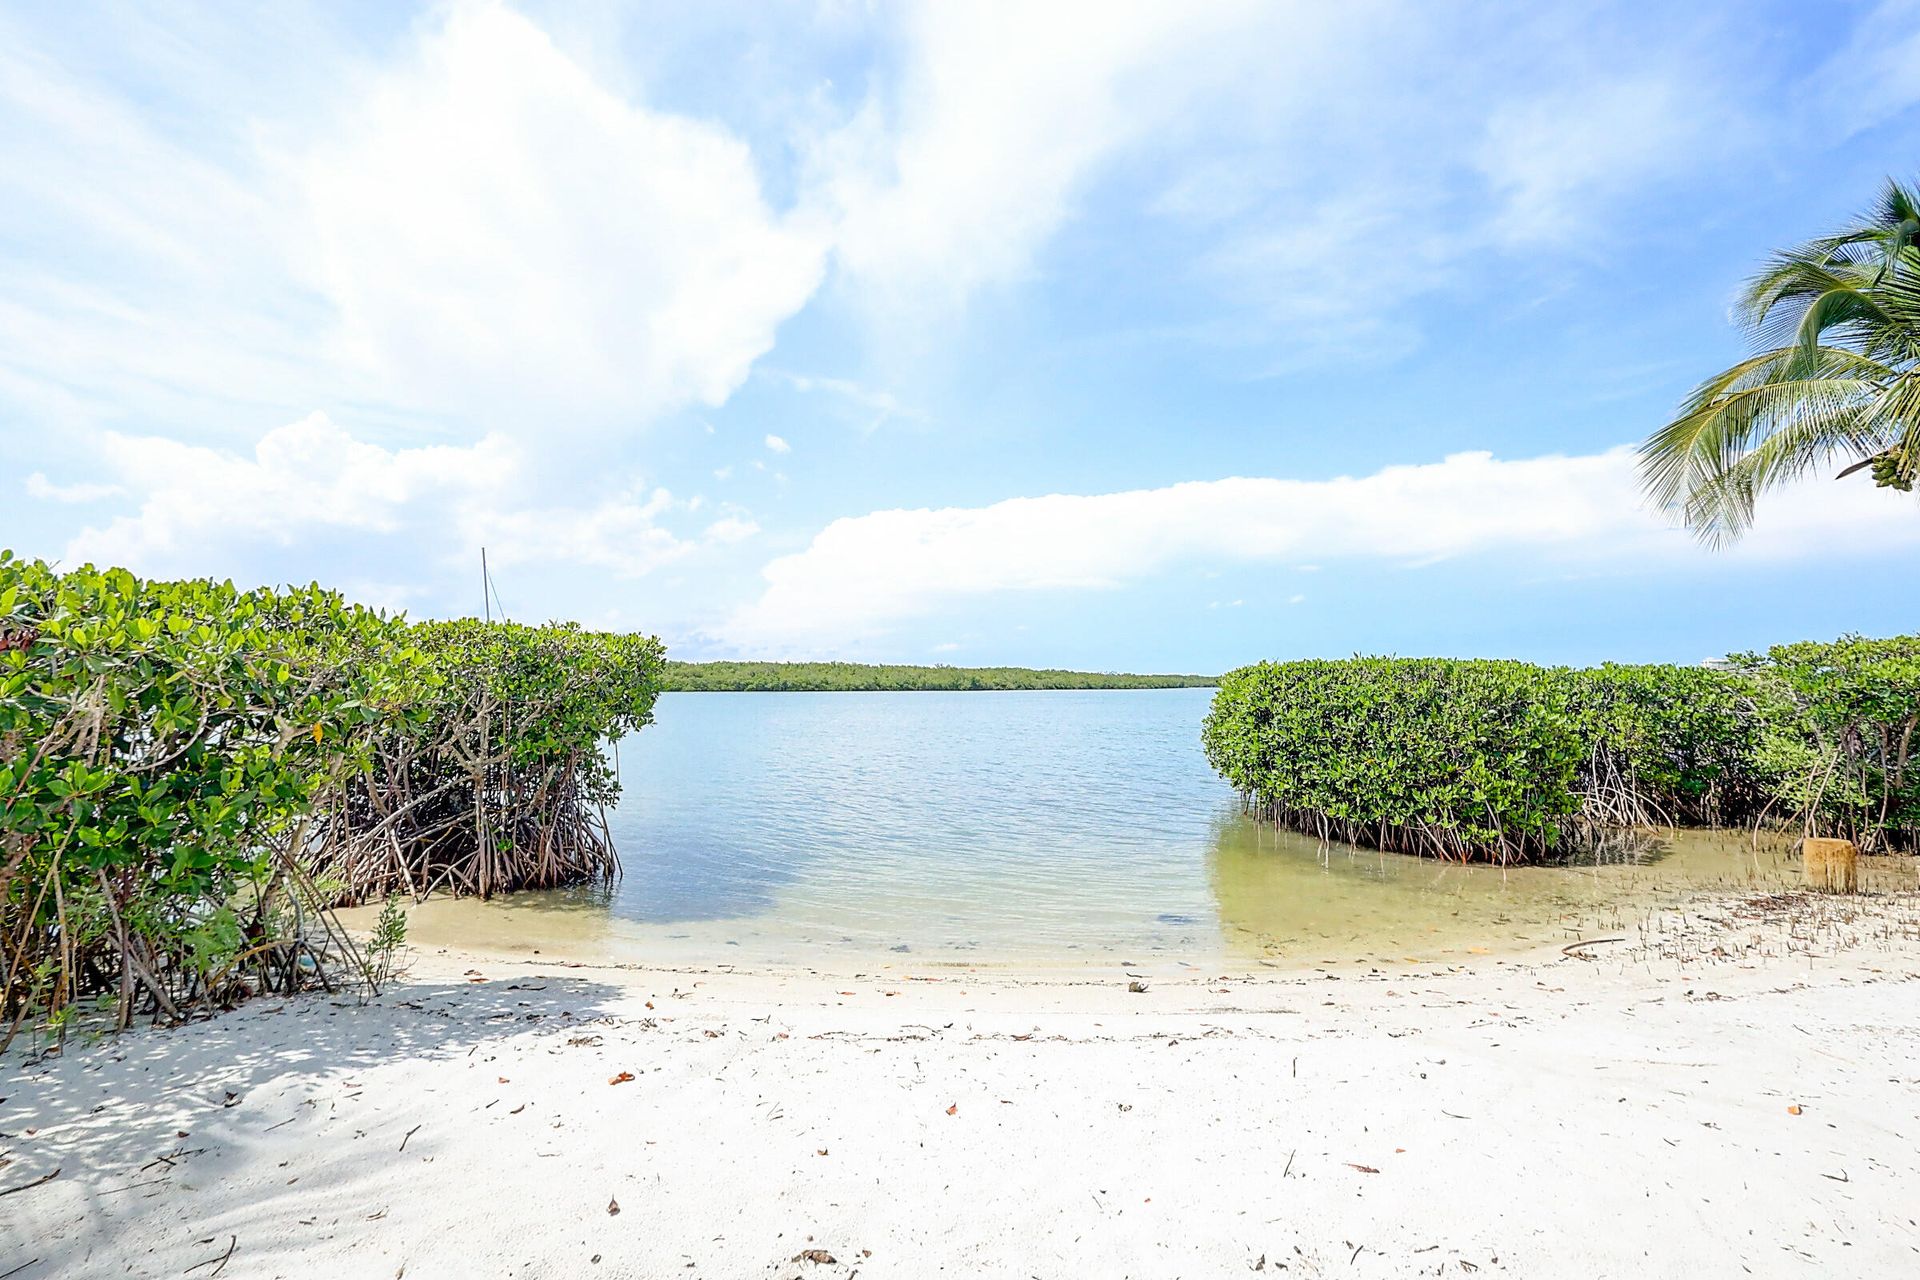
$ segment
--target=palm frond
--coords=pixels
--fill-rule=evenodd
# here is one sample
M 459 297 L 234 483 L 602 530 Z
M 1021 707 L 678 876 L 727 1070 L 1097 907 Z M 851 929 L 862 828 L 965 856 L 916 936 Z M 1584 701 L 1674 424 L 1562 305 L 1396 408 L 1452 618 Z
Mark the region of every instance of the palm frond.
M 1841 230 L 1777 253 L 1747 282 L 1734 305 L 1735 318 L 1760 350 L 1702 383 L 1683 401 L 1675 418 L 1642 443 L 1639 460 L 1643 483 L 1652 501 L 1679 514 L 1706 542 L 1727 542 L 1749 527 L 1759 494 L 1822 470 L 1833 460 L 1870 461 L 1881 484 L 1920 471 L 1920 192 L 1890 179 L 1872 209 Z

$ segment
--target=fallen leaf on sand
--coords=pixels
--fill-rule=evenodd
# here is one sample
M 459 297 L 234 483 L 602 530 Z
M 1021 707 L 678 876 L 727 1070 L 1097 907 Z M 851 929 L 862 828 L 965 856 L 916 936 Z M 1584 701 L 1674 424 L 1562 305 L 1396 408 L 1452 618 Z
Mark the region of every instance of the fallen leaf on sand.
M 1352 1162 L 1347 1162 L 1350 1167 L 1364 1173 L 1375 1174 L 1381 1172 L 1376 1168 Z
M 949 1106 L 946 1110 L 946 1114 L 953 1116 L 957 1114 L 957 1103 L 956 1103 Z
M 829 1150 L 825 1148 L 817 1149 L 816 1155 L 822 1157 L 828 1156 Z
M 608 1085 L 616 1085 L 631 1081 L 635 1078 L 631 1072 L 622 1071 L 609 1078 Z
M 1129 993 L 1145 993 L 1147 990 L 1147 984 L 1141 981 L 1136 980 L 1129 983 L 1128 987 Z
M 608 1216 L 618 1215 L 621 1210 L 616 1198 L 610 1198 L 607 1210 Z
M 1787 1108 L 1788 1114 L 1797 1116 L 1802 1114 L 1802 1107 L 1795 1103 Z
M 836 1259 L 828 1251 L 821 1249 L 810 1249 L 796 1255 L 790 1261 L 799 1262 L 803 1261 L 823 1265 L 836 1265 Z
M 497 1082 L 501 1084 L 510 1083 L 509 1078 L 505 1077 L 498 1077 Z

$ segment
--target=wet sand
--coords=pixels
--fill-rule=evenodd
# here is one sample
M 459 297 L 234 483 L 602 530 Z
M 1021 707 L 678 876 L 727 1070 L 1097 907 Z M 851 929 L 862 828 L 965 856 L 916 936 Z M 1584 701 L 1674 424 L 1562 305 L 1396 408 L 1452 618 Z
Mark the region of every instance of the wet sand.
M 1123 968 L 1027 975 L 900 967 L 854 974 L 608 966 L 422 950 L 407 980 L 376 999 L 261 1000 L 229 1016 L 0 1065 L 0 1192 L 0 1252 L 0 1275 L 47 1276 L 828 1276 L 1519 1275 L 1898 1275 L 1920 1268 L 1920 900 L 1900 895 L 1850 902 L 1729 898 L 1665 917 L 1642 937 L 1443 964 L 1150 975 L 1140 994 Z

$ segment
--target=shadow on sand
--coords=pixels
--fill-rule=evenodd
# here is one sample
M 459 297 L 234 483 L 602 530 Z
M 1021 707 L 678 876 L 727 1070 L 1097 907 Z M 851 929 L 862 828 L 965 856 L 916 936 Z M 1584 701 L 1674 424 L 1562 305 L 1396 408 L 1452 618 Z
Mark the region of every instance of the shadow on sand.
M 322 995 L 257 1000 L 231 1013 L 170 1028 L 146 1028 L 94 1040 L 71 1038 L 64 1052 L 36 1057 L 17 1046 L 0 1060 L 0 1274 L 15 1280 L 71 1274 L 181 1272 L 202 1255 L 216 1258 L 249 1221 L 270 1221 L 297 1206 L 294 1218 L 317 1231 L 379 1213 L 354 1188 L 404 1162 L 431 1162 L 434 1140 L 408 1102 L 366 1082 L 383 1067 L 400 1062 L 446 1066 L 448 1087 L 433 1119 L 444 1126 L 448 1104 L 466 1106 L 462 1092 L 492 1089 L 494 1076 L 469 1070 L 511 1038 L 591 1029 L 607 1022 L 619 988 L 580 978 L 532 975 L 482 982 L 402 982 L 372 1000 Z M 193 1203 L 198 1187 L 237 1182 L 247 1187 L 247 1213 L 201 1213 Z M 126 1257 L 115 1238 L 150 1233 L 157 1220 L 178 1221 L 162 1257 Z M 297 1241 L 248 1241 L 251 1265 Z M 454 1176 L 450 1167 L 425 1177 Z

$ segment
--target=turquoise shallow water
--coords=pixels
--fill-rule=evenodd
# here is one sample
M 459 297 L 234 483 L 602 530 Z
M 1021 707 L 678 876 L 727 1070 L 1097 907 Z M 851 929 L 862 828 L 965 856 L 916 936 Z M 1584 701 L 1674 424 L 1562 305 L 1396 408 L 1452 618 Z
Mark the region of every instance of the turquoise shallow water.
M 1793 865 L 1737 836 L 1681 832 L 1648 865 L 1513 869 L 1452 866 L 1331 846 L 1250 822 L 1205 761 L 1198 738 L 1211 690 L 974 693 L 666 694 L 654 724 L 617 748 L 625 795 L 610 821 L 626 872 L 616 885 L 475 902 L 430 902 L 414 909 L 413 941 L 645 961 L 782 965 L 1148 963 L 1215 965 L 1354 959 L 1436 959 L 1570 939 L 1596 928 L 1628 928 L 1640 912 L 1704 889 L 1778 887 L 1792 882 Z

